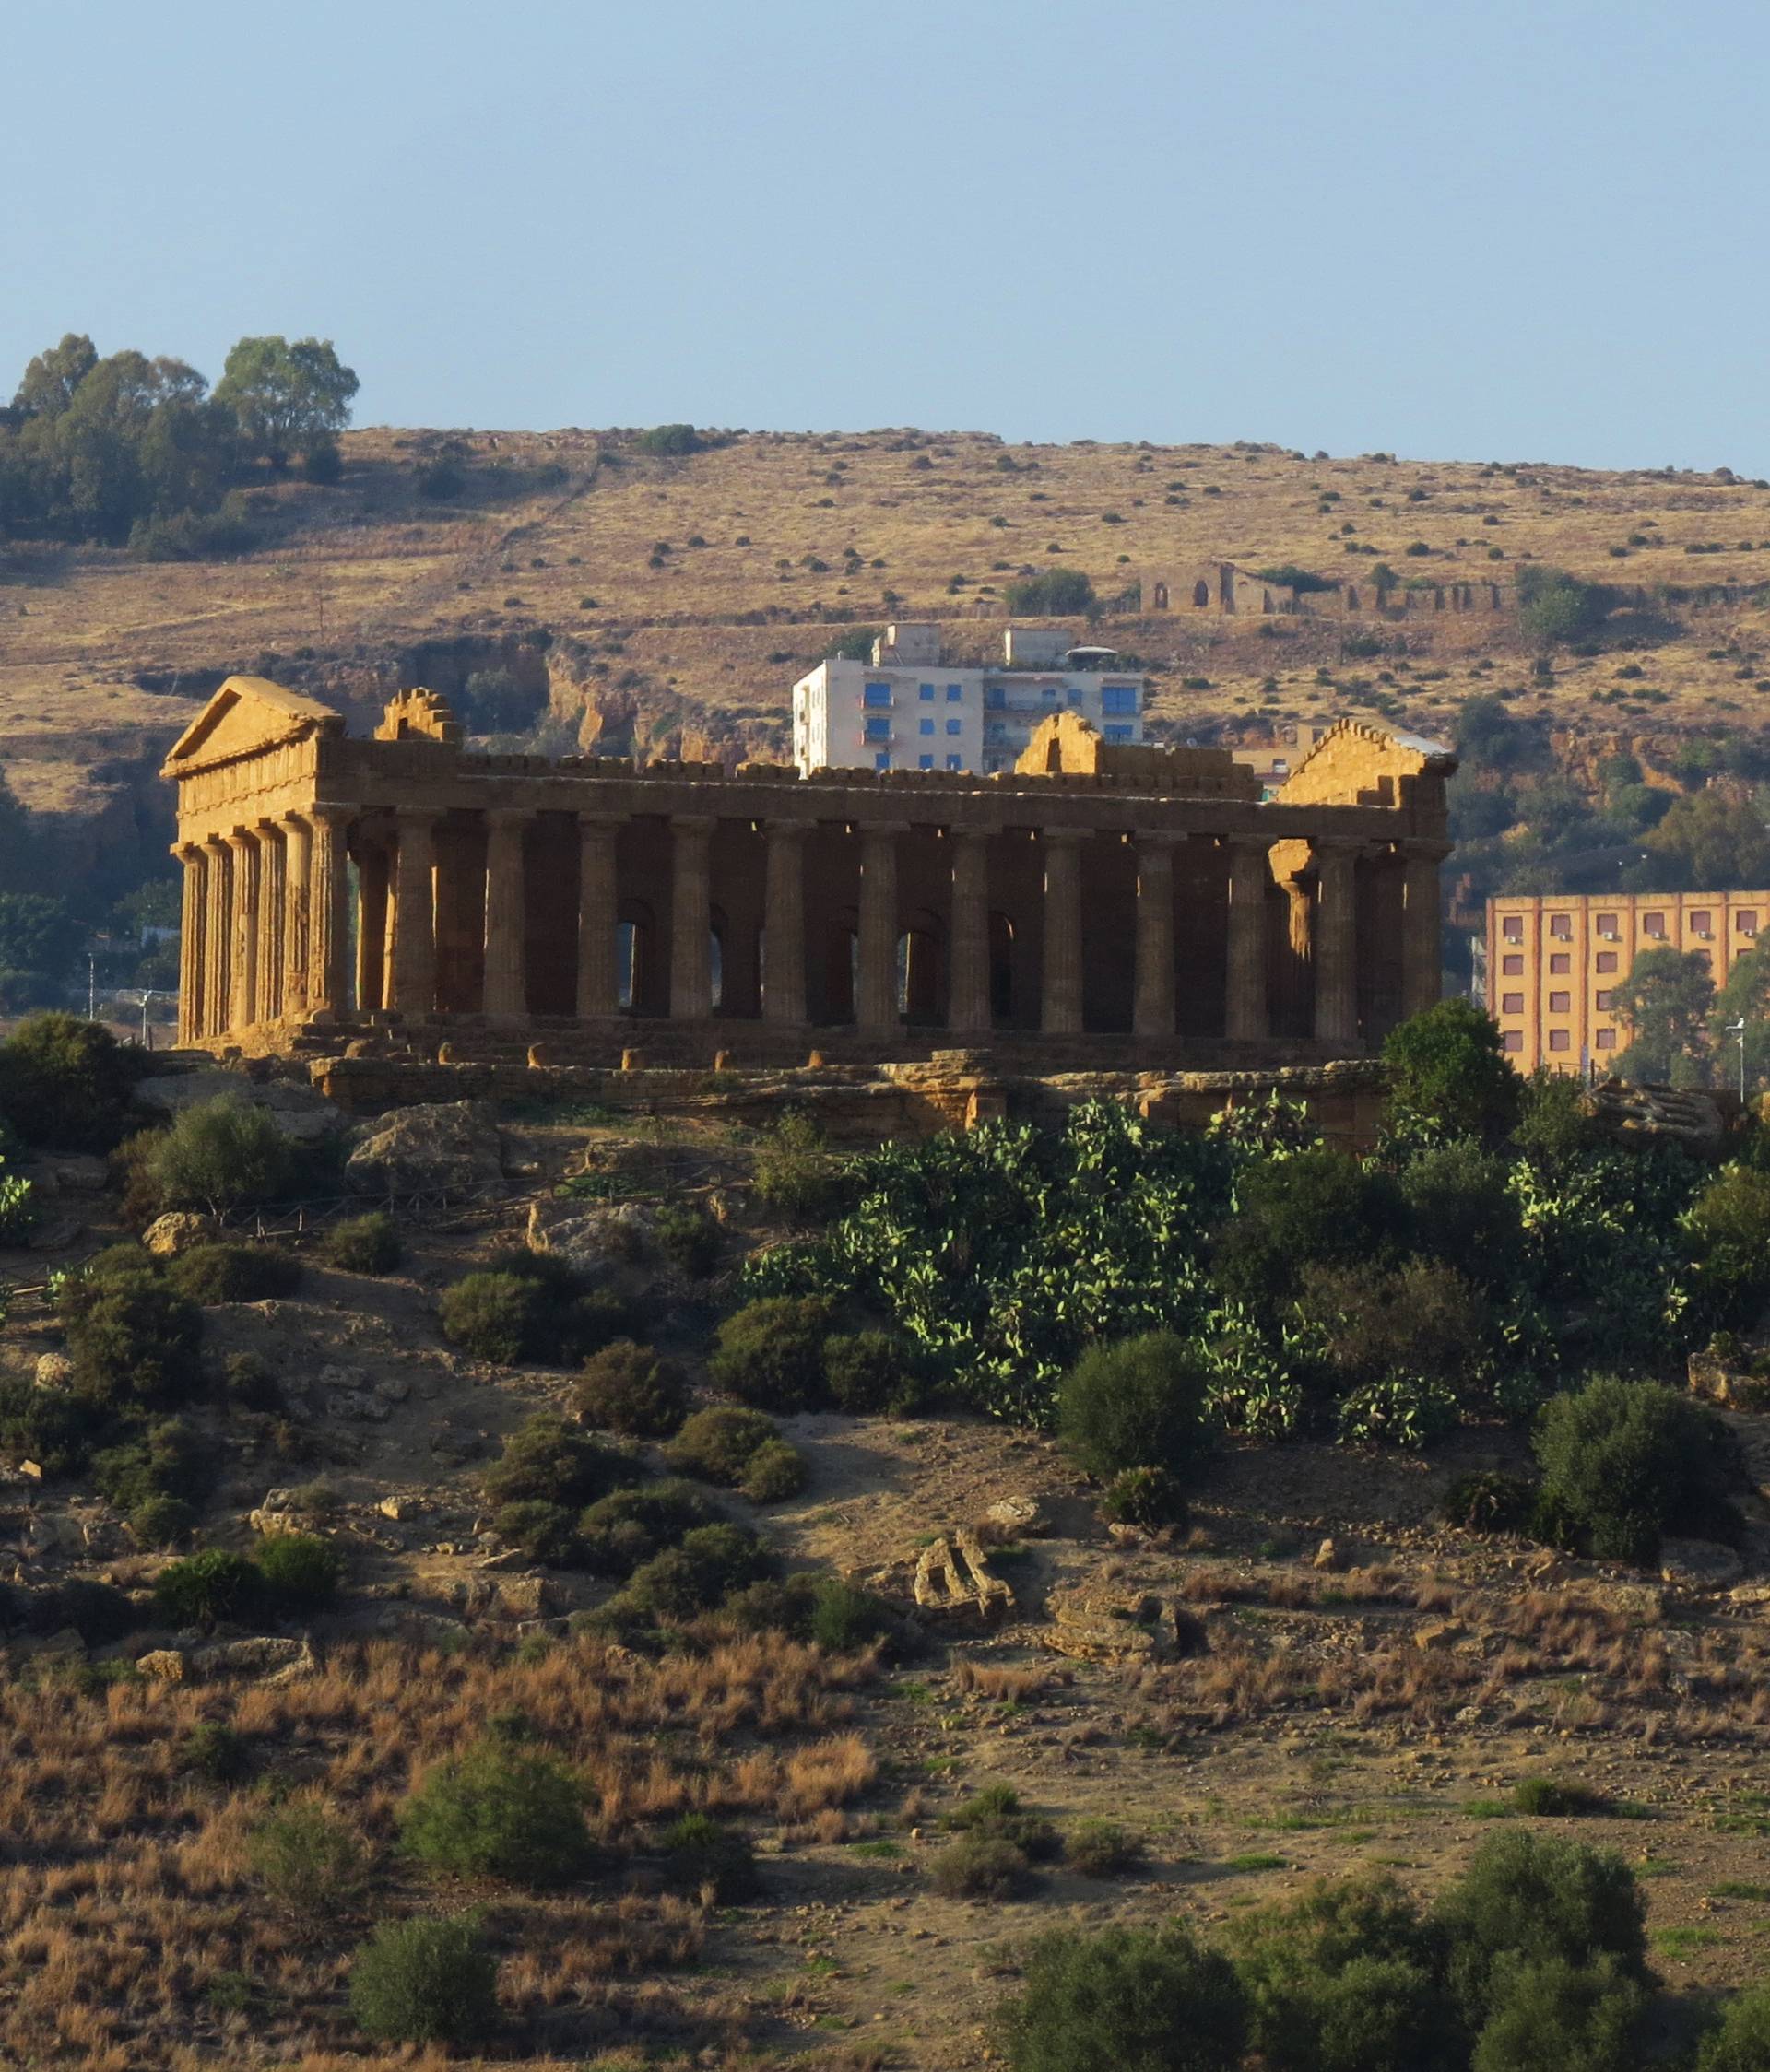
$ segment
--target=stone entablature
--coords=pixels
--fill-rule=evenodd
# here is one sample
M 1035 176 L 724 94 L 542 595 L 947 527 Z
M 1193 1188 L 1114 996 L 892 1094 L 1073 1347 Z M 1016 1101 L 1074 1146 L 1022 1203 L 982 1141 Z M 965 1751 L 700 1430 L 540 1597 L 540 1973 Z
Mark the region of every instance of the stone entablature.
M 276 1051 L 317 1028 L 490 1037 L 542 1026 L 619 1044 L 645 1022 L 704 1031 L 706 1054 L 780 1054 L 819 1030 L 848 1030 L 881 1058 L 947 1029 L 970 1042 L 1132 1041 L 1151 1061 L 1353 1055 L 1439 994 L 1438 865 L 1446 849 L 1444 788 L 1455 761 L 1439 747 L 1351 722 L 1330 731 L 1274 800 L 1263 804 L 1225 751 L 1112 746 L 1069 713 L 1046 722 L 1013 771 L 992 776 L 661 763 L 470 754 L 434 693 L 401 692 L 374 739 L 351 738 L 332 710 L 261 678 L 230 677 L 170 754 L 163 774 L 178 784 L 178 854 L 185 868 L 180 1038 L 206 1047 Z

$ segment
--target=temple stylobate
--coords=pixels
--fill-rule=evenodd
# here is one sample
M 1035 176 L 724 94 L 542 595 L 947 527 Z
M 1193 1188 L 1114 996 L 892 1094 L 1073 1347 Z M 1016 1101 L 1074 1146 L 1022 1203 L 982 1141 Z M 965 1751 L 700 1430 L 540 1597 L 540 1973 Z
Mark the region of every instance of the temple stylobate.
M 1030 1067 L 1304 1063 L 1358 1054 L 1440 993 L 1439 865 L 1446 852 L 1445 784 L 1456 762 L 1439 745 L 1349 720 L 1329 730 L 1272 800 L 1224 750 L 1112 745 L 1069 712 L 1047 719 L 1014 770 L 995 775 L 657 762 L 472 753 L 441 697 L 420 689 L 395 695 L 372 738 L 351 737 L 336 711 L 261 677 L 230 677 L 170 753 L 183 882 L 180 1040 L 215 1051 L 328 1047 L 372 1032 L 408 1045 L 497 1046 L 538 1029 L 590 1060 L 635 1040 L 686 1063 L 797 1062 L 808 1039 L 864 1059 L 912 1058 L 949 1043 L 1013 1054 Z

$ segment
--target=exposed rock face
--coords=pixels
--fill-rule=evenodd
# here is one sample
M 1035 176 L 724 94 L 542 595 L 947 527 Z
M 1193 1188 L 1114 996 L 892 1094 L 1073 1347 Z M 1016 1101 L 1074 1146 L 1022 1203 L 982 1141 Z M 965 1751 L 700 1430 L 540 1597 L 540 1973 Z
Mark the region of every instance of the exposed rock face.
M 368 1196 L 437 1195 L 454 1198 L 490 1196 L 503 1189 L 502 1136 L 488 1105 L 466 1101 L 399 1110 L 374 1124 L 355 1147 L 347 1162 L 347 1179 L 353 1191 Z
M 655 1221 L 650 1212 L 635 1204 L 589 1206 L 569 1199 L 538 1199 L 531 1205 L 527 1234 L 528 1249 L 559 1256 L 593 1281 L 641 1255 Z
M 164 1213 L 147 1227 L 141 1241 L 146 1250 L 157 1257 L 171 1258 L 219 1236 L 219 1228 L 211 1218 L 193 1210 Z
M 1677 1141 L 1692 1151 L 1712 1155 L 1719 1152 L 1725 1132 L 1721 1110 L 1713 1096 L 1703 1091 L 1654 1085 L 1637 1085 L 1613 1078 L 1592 1087 L 1583 1104 L 1600 1128 L 1622 1142 Z
M 275 1078 L 260 1079 L 218 1067 L 150 1077 L 136 1084 L 134 1096 L 136 1104 L 171 1119 L 187 1108 L 225 1097 L 266 1110 L 286 1135 L 306 1144 L 340 1133 L 348 1122 L 337 1108 L 308 1085 Z

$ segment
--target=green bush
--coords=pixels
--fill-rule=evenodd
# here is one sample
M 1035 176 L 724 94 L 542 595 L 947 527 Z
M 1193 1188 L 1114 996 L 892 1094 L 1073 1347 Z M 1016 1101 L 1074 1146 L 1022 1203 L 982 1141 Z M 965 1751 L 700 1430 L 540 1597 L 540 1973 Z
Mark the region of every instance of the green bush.
M 37 1461 L 48 1477 L 58 1478 L 77 1472 L 87 1460 L 98 1423 L 91 1403 L 69 1394 L 37 1388 L 30 1376 L 0 1377 L 0 1441 L 13 1456 Z
M 880 1596 L 838 1577 L 822 1577 L 811 1588 L 806 1635 L 829 1654 L 852 1654 L 896 1634 L 901 1622 L 891 1606 Z
M 1486 1532 L 1525 1533 L 1528 1530 L 1535 1516 L 1539 1496 L 1538 1484 L 1529 1477 L 1510 1476 L 1495 1470 L 1479 1470 L 1458 1477 L 1447 1487 L 1441 1503 L 1442 1516 L 1452 1525 Z
M 1394 1268 L 1374 1262 L 1310 1265 L 1300 1276 L 1298 1301 L 1321 1342 L 1326 1382 L 1336 1397 L 1400 1376 L 1429 1378 L 1455 1403 L 1457 1394 L 1471 1395 L 1486 1366 L 1494 1335 L 1491 1312 L 1484 1297 L 1462 1274 L 1441 1261 L 1411 1258 Z
M 579 1559 L 582 1548 L 572 1512 L 562 1504 L 537 1499 L 525 1499 L 505 1503 L 493 1514 L 492 1528 L 500 1537 L 522 1551 L 530 1560 L 555 1566 L 571 1566 Z
M 495 1266 L 469 1274 L 443 1292 L 439 1307 L 444 1336 L 476 1357 L 507 1365 L 524 1361 L 561 1365 L 597 1350 L 620 1334 L 628 1323 L 627 1307 L 609 1292 L 584 1292 L 572 1272 L 542 1254 L 508 1254 Z
M 1052 570 L 1006 584 L 1003 595 L 1007 611 L 1013 617 L 1069 617 L 1086 614 L 1096 601 L 1093 586 L 1086 574 L 1077 570 Z
M 1519 1115 L 1521 1082 L 1504 1054 L 1498 1025 L 1470 1000 L 1459 997 L 1444 1000 L 1397 1026 L 1383 1041 L 1383 1057 L 1389 1069 L 1389 1123 L 1415 1125 L 1446 1136 L 1470 1137 L 1492 1146 L 1508 1136 Z
M 780 1436 L 773 1421 L 760 1411 L 722 1406 L 706 1408 L 690 1416 L 663 1452 L 670 1466 L 681 1472 L 727 1488 L 740 1484 L 757 1451 Z
M 1710 1315 L 1717 1325 L 1744 1325 L 1755 1320 L 1770 1289 L 1770 1175 L 1741 1165 L 1729 1165 L 1707 1183 L 1685 1212 L 1684 1228 L 1692 1245 Z
M 366 1878 L 364 1849 L 354 1829 L 317 1802 L 300 1800 L 285 1804 L 261 1817 L 249 1830 L 246 1843 L 247 1861 L 272 1900 L 294 1913 L 315 1920 L 347 1912 L 360 1895 Z
M 224 1386 L 228 1401 L 243 1408 L 268 1413 L 280 1412 L 286 1406 L 280 1383 L 262 1356 L 247 1349 L 227 1354 L 223 1366 Z
M 849 1334 L 834 1334 L 824 1339 L 822 1361 L 828 1394 L 838 1408 L 853 1415 L 900 1414 L 914 1407 L 919 1391 L 903 1344 L 887 1332 L 870 1330 Z
M 1498 1973 L 1508 1960 L 1531 1963 L 1558 1960 L 1583 1970 L 1608 1957 L 1624 1977 L 1646 1983 L 1646 1908 L 1633 1875 L 1622 1857 L 1525 1829 L 1492 1833 L 1481 1842 L 1461 1877 L 1441 1898 L 1431 1918 L 1449 1952 L 1448 1979 L 1455 1996 L 1470 2027 L 1479 2027 L 1494 2004 Z
M 1399 1194 L 1392 1178 L 1356 1160 L 1335 1146 L 1310 1146 L 1293 1155 L 1247 1166 L 1238 1174 L 1236 1211 L 1219 1232 L 1213 1249 L 1213 1271 L 1225 1294 L 1256 1309 L 1291 1300 L 1306 1267 L 1316 1264 L 1357 1265 L 1378 1254 L 1388 1242 L 1400 1221 Z
M 1477 2041 L 1470 2072 L 1631 2072 L 1645 2063 L 1641 2039 L 1649 2003 L 1644 1984 L 1607 1958 L 1584 1966 L 1556 1956 L 1540 1960 L 1523 1957 L 1506 1959 L 1496 1970 L 1493 1993 L 1493 2010 Z
M 1182 1483 L 1170 1470 L 1162 1467 L 1139 1466 L 1123 1469 L 1114 1477 L 1100 1499 L 1100 1510 L 1109 1520 L 1147 1528 L 1185 1525 L 1190 1513 Z
M 941 1897 L 999 1901 L 1026 1897 L 1039 1883 L 1025 1854 L 1011 1842 L 990 1835 L 978 1833 L 963 1836 L 936 1855 L 930 1870 L 930 1883 Z
M 1127 1875 L 1139 1866 L 1146 1851 L 1142 1838 L 1115 1822 L 1096 1818 L 1079 1822 L 1064 1841 L 1064 1857 L 1068 1866 L 1085 1877 L 1103 1879 Z
M 497 2025 L 497 1963 L 472 1918 L 452 1920 L 417 1919 L 383 1924 L 358 1951 L 352 1964 L 348 1996 L 351 2014 L 365 2034 L 380 2042 L 466 2044 L 484 2037 Z
M 1604 1795 L 1583 1785 L 1546 1777 L 1523 1779 L 1513 1788 L 1513 1803 L 1522 1815 L 1541 1818 L 1575 1818 L 1598 1816 L 1613 1810 L 1613 1801 Z
M 250 1743 L 233 1728 L 222 1723 L 205 1721 L 195 1725 L 178 1743 L 175 1758 L 180 1772 L 197 1777 L 208 1783 L 224 1785 L 242 1783 L 250 1772 L 252 1765 Z
M 941 1818 L 941 1826 L 950 1831 L 985 1836 L 1012 1844 L 1031 1861 L 1046 1861 L 1059 1854 L 1062 1841 L 1050 1820 L 1025 1808 L 1016 1789 L 1003 1782 L 986 1785 L 968 1800 Z
M 666 1830 L 660 1841 L 671 1883 L 692 1892 L 711 1886 L 718 1904 L 738 1904 L 755 1896 L 760 1885 L 752 1848 L 743 1832 L 730 1829 L 704 1813 L 687 1813 Z
M 779 1414 L 791 1414 L 818 1407 L 826 1397 L 822 1347 L 828 1335 L 832 1305 L 819 1297 L 769 1297 L 754 1301 L 723 1321 L 707 1368 L 715 1383 L 749 1406 Z
M 264 1540 L 256 1560 L 270 1599 L 278 1609 L 301 1615 L 324 1610 L 335 1602 L 344 1572 L 343 1557 L 329 1541 L 311 1534 L 274 1534 Z
M 299 1262 L 271 1248 L 248 1243 L 214 1242 L 195 1246 L 173 1258 L 166 1268 L 166 1279 L 180 1294 L 202 1305 L 258 1301 L 287 1294 L 297 1285 L 300 1277 Z
M 809 1470 L 804 1454 L 785 1441 L 777 1438 L 764 1442 L 749 1458 L 740 1487 L 742 1494 L 754 1503 L 766 1504 L 785 1501 L 804 1489 Z
M 1696 2059 L 1695 2072 L 1770 2072 L 1770 1985 L 1758 1985 L 1739 1994 L 1728 2003 L 1717 2025 L 1705 2037 Z
M 1433 1376 L 1408 1373 L 1392 1374 L 1355 1388 L 1339 1405 L 1337 1420 L 1337 1437 L 1340 1443 L 1421 1448 L 1446 1435 L 1458 1423 L 1457 1399 L 1449 1386 Z
M 171 1498 L 194 1502 L 207 1493 L 214 1477 L 215 1457 L 195 1429 L 180 1419 L 159 1419 L 121 1442 L 94 1455 L 91 1466 L 93 1483 L 99 1493 L 118 1511 L 130 1514 L 152 1500 Z
M 842 1169 L 835 1156 L 826 1148 L 817 1125 L 804 1113 L 789 1113 L 766 1135 L 755 1156 L 752 1172 L 753 1189 L 763 1207 L 778 1214 L 805 1221 L 817 1221 L 834 1212 L 842 1193 Z
M 143 1623 L 136 1606 L 124 1590 L 106 1583 L 77 1578 L 65 1581 L 51 1590 L 38 1592 L 30 1602 L 27 1621 L 31 1631 L 48 1636 L 71 1626 L 90 1649 L 101 1647 L 119 1640 Z
M 183 1499 L 166 1494 L 147 1497 L 130 1510 L 127 1520 L 129 1531 L 139 1546 L 154 1549 L 166 1549 L 184 1545 L 195 1527 L 197 1514 L 193 1505 Z
M 643 1438 L 664 1438 L 679 1430 L 687 1411 L 689 1389 L 678 1365 L 627 1337 L 615 1339 L 587 1360 L 572 1397 L 574 1412 L 585 1425 Z
M 635 441 L 640 450 L 649 454 L 664 456 L 680 456 L 693 453 L 701 449 L 702 441 L 695 427 L 686 423 L 667 423 L 655 426 L 640 433 Z
M 1200 1944 L 1185 1925 L 1174 1924 L 1154 1930 L 1113 1927 L 1092 1936 L 1054 1932 L 1032 1946 L 1022 1967 L 1022 1992 L 1003 2010 L 999 2043 L 1013 2072 L 1236 2072 L 1243 2063 L 1247 2033 L 1245 1998 L 1230 1960 Z
M 136 1061 L 104 1027 L 60 1011 L 30 1016 L 0 1047 L 0 1114 L 25 1143 L 65 1151 L 104 1151 L 116 1144 L 136 1077 Z
M 720 1523 L 695 1527 L 685 1534 L 678 1544 L 646 1561 L 634 1572 L 623 1595 L 626 1604 L 667 1623 L 682 1623 L 716 1607 L 730 1595 L 760 1578 L 769 1566 L 767 1554 L 755 1536 L 729 1524 Z
M 299 1171 L 298 1148 L 265 1110 L 230 1093 L 181 1111 L 168 1128 L 131 1141 L 129 1162 L 153 1211 L 198 1210 L 213 1214 L 238 1207 L 272 1203 L 283 1197 Z
M 483 1483 L 490 1501 L 500 1504 L 536 1500 L 576 1509 L 639 1478 L 641 1470 L 631 1454 L 601 1441 L 563 1418 L 549 1412 L 536 1412 L 506 1440 L 501 1457 L 487 1473 Z
M 198 1358 L 203 1328 L 200 1309 L 168 1284 L 145 1254 L 135 1254 L 140 1264 L 121 1265 L 68 1280 L 58 1303 L 65 1324 L 66 1348 L 74 1368 L 74 1390 L 92 1403 L 120 1407 L 174 1403 L 197 1394 L 203 1381 Z
M 1662 1532 L 1676 1532 L 1711 1538 L 1732 1538 L 1740 1526 L 1729 1492 L 1744 1479 L 1737 1442 L 1717 1413 L 1658 1383 L 1599 1377 L 1577 1393 L 1552 1398 L 1539 1417 L 1533 1443 L 1541 1475 L 1540 1513 L 1566 1541 L 1596 1558 L 1646 1564 L 1656 1559 Z
M 691 1530 L 717 1522 L 718 1511 L 703 1493 L 686 1481 L 667 1478 L 616 1491 L 586 1508 L 578 1522 L 577 1536 L 581 1557 L 596 1572 L 625 1576 L 657 1554 L 677 1544 Z
M 1105 1481 L 1130 1468 L 1159 1466 L 1184 1482 L 1195 1479 L 1211 1438 L 1206 1418 L 1207 1372 L 1196 1350 L 1174 1333 L 1156 1332 L 1092 1348 L 1077 1362 L 1064 1381 L 1058 1397 L 1058 1430 L 1064 1446 L 1083 1472 Z
M 570 1882 L 591 1868 L 595 1854 L 584 1819 L 583 1789 L 577 1779 L 549 1756 L 490 1737 L 473 1744 L 464 1754 L 435 1768 L 400 1807 L 397 1817 L 403 1841 L 414 1855 L 434 1868 L 466 1877 L 493 1877 L 537 1888 Z
M 404 1248 L 393 1218 L 386 1211 L 373 1211 L 333 1224 L 324 1235 L 320 1248 L 323 1260 L 332 1267 L 362 1275 L 381 1276 L 393 1272 L 402 1262 Z
M 225 1620 L 249 1618 L 263 1602 L 264 1579 L 256 1565 L 230 1551 L 213 1548 L 169 1564 L 156 1579 L 154 1592 L 157 1611 L 167 1623 L 178 1627 L 196 1626 L 206 1630 Z
M 702 1210 L 672 1207 L 660 1212 L 654 1226 L 655 1242 L 665 1259 L 694 1278 L 705 1278 L 717 1266 L 721 1246 L 720 1226 Z

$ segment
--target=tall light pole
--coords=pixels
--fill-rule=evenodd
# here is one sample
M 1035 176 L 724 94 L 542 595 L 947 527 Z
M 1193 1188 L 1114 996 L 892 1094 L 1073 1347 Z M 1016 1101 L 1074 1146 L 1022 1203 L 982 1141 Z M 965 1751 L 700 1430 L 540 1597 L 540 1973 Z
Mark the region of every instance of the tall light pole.
M 1742 1111 L 1746 1101 L 1746 1018 L 1742 1016 L 1737 1021 L 1725 1025 L 1725 1032 L 1736 1038 L 1739 1050 L 1739 1090 Z

